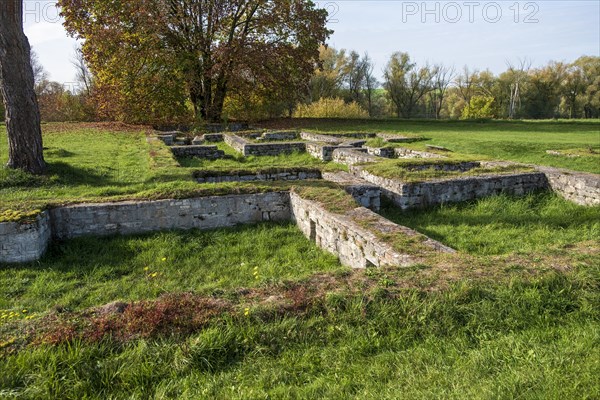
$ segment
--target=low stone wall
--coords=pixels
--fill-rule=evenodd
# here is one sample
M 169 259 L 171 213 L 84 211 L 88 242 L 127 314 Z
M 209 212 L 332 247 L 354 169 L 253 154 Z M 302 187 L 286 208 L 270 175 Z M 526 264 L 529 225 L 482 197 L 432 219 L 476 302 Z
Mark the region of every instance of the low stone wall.
M 176 139 L 179 135 L 182 132 L 175 131 L 171 131 L 173 132 L 157 132 L 156 135 L 159 139 L 163 141 L 167 146 L 171 146 L 174 145 Z
M 0 224 L 0 262 L 24 262 L 39 259 L 45 251 L 51 238 L 61 240 L 90 235 L 94 236 L 139 234 L 172 229 L 212 229 L 256 222 L 295 220 L 302 231 L 320 247 L 338 256 L 343 264 L 355 268 L 363 268 L 371 266 L 406 266 L 419 262 L 426 253 L 452 250 L 407 228 L 395 224 L 363 207 L 359 207 L 342 215 L 327 212 L 319 203 L 303 199 L 295 193 L 282 192 L 259 194 L 219 196 L 188 199 L 77 205 L 62 207 L 42 213 L 34 223 L 26 224 L 7 223 Z M 405 254 L 382 239 L 382 235 L 389 238 L 398 235 L 418 236 L 426 248 L 417 255 Z
M 119 234 L 128 235 L 175 229 L 200 229 L 205 230 L 271 220 L 280 221 L 290 220 L 289 195 L 286 191 L 261 194 L 218 196 L 176 200 L 165 200 L 141 202 L 126 202 L 107 204 L 89 204 L 61 207 L 50 211 L 53 236 L 57 239 L 66 239 L 88 235 L 102 236 Z
M 34 261 L 40 258 L 46 251 L 51 235 L 49 216 L 48 212 L 42 212 L 33 222 L 27 223 L 10 222 L 0 223 L 0 263 L 20 263 Z
M 206 142 L 222 142 L 224 139 L 223 134 L 217 133 L 212 133 L 210 134 L 205 134 L 201 136 L 201 139 Z
M 327 135 L 319 134 L 308 132 L 301 132 L 300 135 L 302 139 L 310 141 L 330 144 L 337 145 L 343 142 L 343 139 L 331 135 Z
M 353 133 L 338 133 L 332 134 L 340 138 L 348 138 L 363 139 L 376 138 L 378 134 L 374 133 L 355 132 Z
M 343 187 L 359 204 L 375 212 L 379 212 L 381 208 L 381 187 L 369 183 L 346 172 L 341 171 L 339 172 L 335 172 L 323 173 L 323 179 L 336 183 Z
M 397 158 L 434 158 L 438 159 L 442 158 L 446 158 L 445 156 L 434 153 L 414 150 L 405 148 L 397 147 L 399 148 L 395 148 L 395 154 Z
M 231 174 L 215 174 L 210 171 L 198 171 L 194 173 L 194 177 L 198 183 L 240 182 L 259 181 L 289 181 L 313 179 L 321 179 L 322 175 L 319 170 L 299 169 L 287 169 L 285 170 L 280 170 L 252 172 L 241 171 Z
M 395 158 L 395 152 L 394 148 L 390 147 L 377 148 L 371 147 L 365 147 L 367 150 L 368 154 L 380 157 L 387 158 Z
M 306 152 L 306 143 L 302 142 L 263 143 L 253 143 L 237 135 L 231 135 L 224 135 L 225 142 L 237 151 L 241 153 L 245 156 L 274 156 L 296 152 Z
M 453 151 L 445 147 L 441 146 L 427 144 L 427 145 L 424 146 L 428 149 L 440 151 L 445 152 L 451 152 Z
M 447 203 L 468 201 L 496 194 L 505 193 L 518 196 L 535 191 L 548 189 L 548 182 L 544 173 L 521 173 L 502 175 L 477 176 L 465 178 L 429 181 L 430 182 L 408 183 L 397 180 L 377 176 L 359 167 L 351 167 L 351 172 L 369 182 L 381 187 L 384 195 L 392 200 L 394 204 L 402 209 L 422 208 Z
M 270 141 L 278 141 L 295 140 L 299 138 L 299 133 L 294 131 L 283 131 L 279 132 L 266 132 L 261 135 L 257 140 Z
M 306 152 L 306 144 L 302 142 L 283 142 L 281 143 L 250 144 L 245 146 L 244 155 L 247 156 L 275 156 L 283 154 L 287 154 L 295 152 Z
M 600 175 L 596 174 L 578 172 L 546 167 L 538 167 L 537 170 L 545 174 L 552 190 L 567 199 L 579 205 L 592 206 L 600 204 Z
M 407 228 L 394 224 L 368 209 L 361 207 L 349 212 L 345 215 L 334 214 L 327 211 L 317 202 L 304 199 L 295 193 L 290 193 L 290 201 L 293 218 L 304 235 L 314 242 L 320 247 L 338 256 L 342 264 L 355 268 L 392 266 L 405 267 L 420 262 L 422 254 L 418 256 L 402 253 L 389 244 L 381 240 L 378 235 L 420 235 Z M 452 250 L 430 239 L 424 243 L 431 253 L 438 252 L 452 252 Z M 371 229 L 362 226 L 356 221 L 367 221 Z
M 256 130 L 254 131 L 244 131 L 235 133 L 235 135 L 239 136 L 247 140 L 254 140 L 258 139 L 262 136 L 264 132 L 261 130 Z
M 171 149 L 173 153 L 176 157 L 193 157 L 211 159 L 216 159 L 223 158 L 225 155 L 224 151 L 220 150 L 215 146 L 189 145 L 191 146 L 172 146 Z
M 343 147 L 347 147 L 362 148 L 367 142 L 367 140 L 361 140 L 354 140 L 344 141 L 342 144 Z
M 339 163 L 348 165 L 352 165 L 362 163 L 370 163 L 378 161 L 377 157 L 367 154 L 365 149 L 361 149 L 338 148 L 333 151 L 333 161 Z
M 238 152 L 244 154 L 245 152 L 245 146 L 250 143 L 249 141 L 239 136 L 231 134 L 224 134 L 223 136 L 224 142 Z
M 342 146 L 319 143 L 308 142 L 306 145 L 306 151 L 312 156 L 321 160 L 326 161 L 333 161 L 333 152 L 337 149 L 345 148 L 346 149 L 356 149 L 352 146 Z
M 431 169 L 439 171 L 448 171 L 446 172 L 456 171 L 465 172 L 477 168 L 481 167 L 481 162 L 467 162 L 453 163 L 443 162 L 445 163 L 421 164 L 417 164 L 413 165 L 409 164 L 403 165 L 403 169 L 404 168 L 411 171 L 422 171 L 426 170 Z
M 376 135 L 386 141 L 386 142 L 391 143 L 409 143 L 418 141 L 423 140 L 423 138 L 415 137 L 408 137 L 392 134 L 380 133 Z

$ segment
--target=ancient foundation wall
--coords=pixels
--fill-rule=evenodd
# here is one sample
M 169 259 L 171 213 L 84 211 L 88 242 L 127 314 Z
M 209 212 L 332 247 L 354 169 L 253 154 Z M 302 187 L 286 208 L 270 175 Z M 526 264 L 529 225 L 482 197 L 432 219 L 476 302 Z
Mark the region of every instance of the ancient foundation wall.
M 302 139 L 311 141 L 316 142 L 325 143 L 335 145 L 342 143 L 344 139 L 334 136 L 330 135 L 326 135 L 308 132 L 301 132 L 300 135 Z
M 231 135 L 224 135 L 225 142 L 237 151 L 246 156 L 274 156 L 282 154 L 287 154 L 295 152 L 306 152 L 306 143 L 302 142 L 263 143 L 254 143 L 239 136 L 230 134 Z
M 282 131 L 278 132 L 265 132 L 258 138 L 259 140 L 270 141 L 295 140 L 299 138 L 299 133 L 292 131 Z
M 338 256 L 342 264 L 355 268 L 360 268 L 388 266 L 408 266 L 418 262 L 419 256 L 405 254 L 379 238 L 378 234 L 395 235 L 419 235 L 408 228 L 398 226 L 366 208 L 360 207 L 344 215 L 334 214 L 327 211 L 317 202 L 304 199 L 295 193 L 290 193 L 290 200 L 292 215 L 298 226 L 305 236 L 316 243 L 320 247 Z M 453 250 L 429 239 L 426 245 L 431 252 L 452 252 Z M 369 229 L 360 225 L 357 220 L 367 221 L 378 230 Z
M 348 165 L 352 165 L 362 163 L 368 163 L 377 162 L 378 158 L 375 156 L 366 153 L 366 149 L 358 149 L 338 148 L 333 151 L 333 161 L 339 163 Z
M 348 194 L 352 195 L 355 200 L 362 206 L 376 212 L 379 212 L 381 208 L 381 189 L 379 186 L 371 184 L 346 172 L 340 171 L 338 172 L 329 172 L 323 173 L 323 179 L 337 184 L 344 188 Z
M 438 159 L 441 158 L 446 158 L 445 156 L 434 153 L 414 150 L 406 148 L 399 147 L 394 149 L 396 158 L 436 158 Z
M 65 239 L 87 235 L 94 235 L 98 236 L 120 234 L 135 234 L 174 229 L 211 229 L 272 220 L 282 221 L 290 218 L 288 192 L 273 192 L 275 193 L 240 195 L 218 196 L 188 199 L 148 201 L 144 202 L 126 202 L 106 204 L 88 204 L 69 206 L 50 210 L 53 236 L 57 239 Z
M 245 146 L 244 155 L 247 156 L 275 156 L 283 154 L 287 154 L 295 152 L 306 152 L 306 144 L 302 142 L 283 142 L 281 143 L 249 144 Z
M 38 259 L 43 255 L 47 248 L 51 235 L 49 216 L 48 212 L 44 212 L 36 217 L 35 221 L 27 223 L 8 222 L 0 223 L 0 262 L 5 263 L 18 263 L 34 261 Z
M 216 159 L 223 158 L 225 155 L 224 151 L 218 149 L 217 146 L 211 145 L 212 146 L 194 145 L 189 146 L 176 146 L 170 147 L 175 157 L 194 157 L 210 159 Z
M 318 143 L 306 142 L 306 151 L 312 156 L 321 160 L 326 161 L 333 161 L 333 152 L 337 149 L 355 149 L 355 147 L 351 146 L 334 145 L 322 143 Z
M 483 176 L 477 176 L 457 179 L 439 180 L 425 182 L 409 183 L 394 179 L 379 177 L 361 168 L 351 167 L 352 172 L 363 179 L 382 188 L 382 194 L 392 200 L 394 204 L 402 209 L 421 208 L 447 203 L 461 202 L 503 193 L 517 196 L 539 190 L 548 189 L 548 182 L 544 173 L 520 173 L 503 175 Z
M 238 152 L 244 154 L 245 152 L 245 146 L 250 143 L 249 141 L 239 136 L 231 134 L 226 134 L 222 136 L 227 145 L 228 145 Z
M 312 170 L 308 169 L 288 169 L 284 170 L 264 171 L 255 173 L 247 172 L 241 172 L 230 174 L 224 174 L 216 175 L 209 173 L 211 172 L 199 171 L 193 175 L 198 183 L 238 182 L 261 181 L 277 181 L 281 180 L 286 181 L 304 180 L 311 179 L 321 179 L 322 177 L 321 171 L 317 169 Z
M 552 190 L 567 199 L 579 205 L 592 206 L 600 204 L 600 175 L 596 174 L 577 172 L 545 167 L 538 167 L 539 171 L 545 174 Z
M 395 158 L 395 152 L 394 148 L 388 147 L 377 148 L 375 147 L 366 147 L 368 154 L 380 157 L 387 158 Z

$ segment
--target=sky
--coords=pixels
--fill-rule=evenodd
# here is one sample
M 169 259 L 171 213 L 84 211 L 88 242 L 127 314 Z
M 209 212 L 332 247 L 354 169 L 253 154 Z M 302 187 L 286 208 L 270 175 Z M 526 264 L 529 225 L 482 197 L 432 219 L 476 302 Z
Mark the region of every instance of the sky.
M 552 60 L 570 62 L 583 55 L 600 56 L 600 0 L 561 1 L 555 0 L 531 1 L 425 1 L 319 0 L 315 3 L 330 12 L 328 27 L 334 31 L 327 44 L 339 49 L 343 48 L 369 54 L 375 65 L 375 73 L 380 76 L 391 54 L 397 51 L 407 52 L 416 63 L 440 63 L 460 69 L 465 65 L 478 70 L 488 69 L 497 74 L 506 70 L 507 62 L 516 63 L 523 59 L 530 60 L 532 67 L 543 66 Z M 75 79 L 75 70 L 71 63 L 77 46 L 77 41 L 69 37 L 63 27 L 54 0 L 24 0 L 25 32 L 40 61 L 50 75 L 50 79 L 70 86 Z

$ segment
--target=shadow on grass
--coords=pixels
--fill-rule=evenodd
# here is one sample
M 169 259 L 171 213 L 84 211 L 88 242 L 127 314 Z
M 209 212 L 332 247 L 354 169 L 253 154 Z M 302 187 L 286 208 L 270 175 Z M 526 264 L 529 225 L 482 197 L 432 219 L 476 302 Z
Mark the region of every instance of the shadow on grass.
M 176 258 L 194 258 L 195 254 L 187 254 L 185 248 L 189 243 L 193 242 L 193 249 L 201 249 L 219 244 L 216 238 L 229 234 L 247 235 L 262 228 L 286 227 L 290 222 L 268 222 L 259 224 L 240 225 L 235 227 L 206 230 L 193 229 L 189 230 L 168 230 L 143 234 L 131 235 L 87 236 L 61 241 L 53 241 L 50 245 L 47 252 L 39 261 L 23 264 L 0 264 L 0 268 L 16 271 L 22 270 L 41 271 L 49 269 L 62 272 L 72 272 L 84 274 L 108 267 L 113 272 L 120 270 L 125 274 L 131 273 L 131 265 L 138 261 L 138 256 L 149 248 L 154 247 L 177 254 Z
M 57 183 L 68 185 L 85 185 L 98 187 L 107 186 L 116 186 L 129 185 L 132 183 L 126 183 L 120 182 L 118 178 L 119 171 L 117 168 L 104 166 L 100 167 L 76 167 L 70 164 L 62 162 L 52 162 L 48 164 L 48 170 L 50 175 L 54 175 Z
M 116 187 L 129 186 L 132 182 L 123 182 L 118 178 L 119 172 L 118 168 L 104 166 L 100 167 L 76 167 L 70 164 L 63 162 L 47 162 L 47 173 L 41 176 L 37 176 L 18 170 L 4 169 L 0 170 L 0 189 L 11 188 L 49 187 L 58 185 L 65 186 L 76 186 L 85 185 L 95 187 L 106 187 L 111 186 Z

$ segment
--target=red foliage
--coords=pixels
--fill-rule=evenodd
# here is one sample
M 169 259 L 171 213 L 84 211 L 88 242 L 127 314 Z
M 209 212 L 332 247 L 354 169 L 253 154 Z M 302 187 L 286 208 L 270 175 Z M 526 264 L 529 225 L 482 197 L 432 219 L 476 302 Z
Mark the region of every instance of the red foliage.
M 37 332 L 37 343 L 59 344 L 79 339 L 89 342 L 97 342 L 106 337 L 111 337 L 119 341 L 125 341 L 137 338 L 145 338 L 189 334 L 199 330 L 203 327 L 212 319 L 230 310 L 230 304 L 222 300 L 202 297 L 189 293 L 165 295 L 154 301 L 142 301 L 129 304 L 125 304 L 121 307 L 111 305 L 95 309 L 77 316 L 63 317 L 55 315 L 46 318 L 41 331 Z

